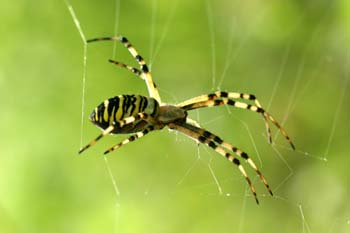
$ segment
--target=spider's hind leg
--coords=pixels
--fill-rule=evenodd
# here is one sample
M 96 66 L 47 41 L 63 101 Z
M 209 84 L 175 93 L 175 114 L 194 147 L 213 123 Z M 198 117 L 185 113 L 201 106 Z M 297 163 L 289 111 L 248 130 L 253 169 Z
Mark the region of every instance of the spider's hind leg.
M 196 127 L 185 123 L 170 123 L 169 126 L 170 128 L 181 132 L 189 137 L 194 139 L 201 143 L 205 144 L 214 150 L 218 153 L 225 157 L 230 161 L 237 165 L 240 171 L 245 178 L 255 198 L 257 203 L 259 203 L 255 189 L 243 166 L 238 159 L 234 157 L 231 153 L 226 152 L 225 149 L 231 151 L 248 162 L 248 163 L 255 171 L 258 175 L 271 195 L 273 195 L 265 177 L 263 175 L 253 161 L 248 155 L 248 154 L 226 142 L 217 136 L 201 128 Z
M 270 120 L 278 129 L 283 135 L 289 143 L 293 150 L 295 150 L 295 147 L 293 143 L 287 133 L 282 127 L 275 119 L 272 115 L 267 112 L 262 108 L 260 103 L 254 95 L 232 92 L 225 92 L 219 91 L 211 94 L 198 96 L 188 100 L 176 105 L 176 106 L 181 108 L 187 111 L 199 108 L 218 106 L 226 105 L 230 105 L 237 108 L 245 109 L 262 114 L 264 119 L 268 137 L 270 144 L 272 141 L 271 132 L 268 120 Z M 255 105 L 245 103 L 243 102 L 233 100 L 236 99 L 241 99 L 254 101 Z

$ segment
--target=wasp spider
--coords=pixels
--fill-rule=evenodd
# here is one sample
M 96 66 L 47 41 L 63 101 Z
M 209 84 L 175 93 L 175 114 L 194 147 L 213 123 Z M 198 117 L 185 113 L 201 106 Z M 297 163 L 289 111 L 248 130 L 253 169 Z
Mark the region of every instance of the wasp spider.
M 81 153 L 93 145 L 104 136 L 110 134 L 128 134 L 133 133 L 130 137 L 113 146 L 104 152 L 106 154 L 115 150 L 128 143 L 140 138 L 153 131 L 162 129 L 166 126 L 173 130 L 176 130 L 197 141 L 208 146 L 235 164 L 245 178 L 256 201 L 258 203 L 257 195 L 254 187 L 243 166 L 238 158 L 244 159 L 257 174 L 271 195 L 272 192 L 265 178 L 251 158 L 245 152 L 233 145 L 225 141 L 218 136 L 202 128 L 193 120 L 187 117 L 188 111 L 200 108 L 228 105 L 238 108 L 245 109 L 261 114 L 264 120 L 269 140 L 271 143 L 271 134 L 269 122 L 273 123 L 288 141 L 292 148 L 295 149 L 293 144 L 286 132 L 272 116 L 264 110 L 254 95 L 234 92 L 230 92 L 218 91 L 214 93 L 198 96 L 175 105 L 166 104 L 162 102 L 155 84 L 152 79 L 151 74 L 146 63 L 136 50 L 126 38 L 121 36 L 106 37 L 91 39 L 86 42 L 107 41 L 119 41 L 125 46 L 141 67 L 138 69 L 117 61 L 109 60 L 111 63 L 128 70 L 145 81 L 150 97 L 138 95 L 119 95 L 106 100 L 96 107 L 90 116 L 90 121 L 102 130 L 103 132 L 78 152 Z M 243 102 L 248 101 L 252 103 Z

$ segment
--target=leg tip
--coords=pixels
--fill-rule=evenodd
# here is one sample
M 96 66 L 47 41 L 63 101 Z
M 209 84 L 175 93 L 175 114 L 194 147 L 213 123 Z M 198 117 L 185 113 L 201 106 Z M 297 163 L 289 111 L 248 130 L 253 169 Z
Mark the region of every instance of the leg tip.
M 108 150 L 103 153 L 105 155 L 111 152 L 111 150 Z
M 296 150 L 296 149 L 293 143 L 290 143 L 291 146 L 294 151 Z

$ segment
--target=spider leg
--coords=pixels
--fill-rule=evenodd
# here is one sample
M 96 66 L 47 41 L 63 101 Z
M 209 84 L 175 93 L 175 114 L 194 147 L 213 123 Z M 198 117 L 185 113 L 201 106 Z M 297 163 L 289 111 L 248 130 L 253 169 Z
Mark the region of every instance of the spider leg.
M 143 79 L 142 74 L 142 72 L 138 69 L 133 67 L 117 61 L 111 59 L 107 60 L 111 63 L 112 63 L 118 66 L 128 70 L 136 75 L 142 79 Z
M 182 107 L 193 103 L 205 101 L 210 100 L 214 100 L 218 98 L 219 98 L 242 99 L 254 101 L 256 106 L 260 108 L 262 108 L 262 106 L 255 96 L 251 94 L 241 93 L 235 92 L 231 92 L 217 91 L 217 92 L 205 95 L 198 96 L 185 101 L 177 105 L 178 107 Z M 268 140 L 271 145 L 272 142 L 271 130 L 270 128 L 267 116 L 263 114 Z
M 199 134 L 202 140 L 211 140 L 218 144 L 220 146 L 228 150 L 233 152 L 240 157 L 246 160 L 246 161 L 255 171 L 259 176 L 261 180 L 271 195 L 273 195 L 273 194 L 268 183 L 266 179 L 252 159 L 249 156 L 249 155 L 238 148 L 223 140 L 221 138 L 214 134 L 202 128 L 187 124 L 182 124 L 180 125 L 184 127 Z
M 128 50 L 132 56 L 133 56 L 140 66 L 141 73 L 140 77 L 144 80 L 145 80 L 148 90 L 150 96 L 154 98 L 161 104 L 161 100 L 159 95 L 158 90 L 154 82 L 153 81 L 151 74 L 147 65 L 143 58 L 140 56 L 136 50 L 126 38 L 122 36 L 114 36 L 112 37 L 103 37 L 91 39 L 87 40 L 87 43 L 101 41 L 120 41 Z
M 90 147 L 92 146 L 103 137 L 110 133 L 117 127 L 122 128 L 120 127 L 126 126 L 130 124 L 133 124 L 134 122 L 142 119 L 147 121 L 150 117 L 148 114 L 144 113 L 138 113 L 137 115 L 133 116 L 127 117 L 122 120 L 114 122 L 100 133 L 96 138 L 86 145 L 80 149 L 78 153 L 80 154 Z
M 171 123 L 169 124 L 168 125 L 170 129 L 176 130 L 186 135 L 191 138 L 195 139 L 197 141 L 206 145 L 214 150 L 218 153 L 225 157 L 230 161 L 237 165 L 237 166 L 241 173 L 245 178 L 253 195 L 255 199 L 257 204 L 259 204 L 259 203 L 255 189 L 249 177 L 244 168 L 240 162 L 239 159 L 235 158 L 235 156 L 227 152 L 221 147 L 219 146 L 211 139 L 203 136 L 197 132 L 192 130 L 189 126 L 188 124 L 182 123 Z
M 140 138 L 144 136 L 155 129 L 153 126 L 148 126 L 147 128 L 140 132 L 138 132 L 132 135 L 128 138 L 117 144 L 105 151 L 104 154 L 107 154 L 113 151 L 130 142 L 135 141 L 135 140 Z
M 182 109 L 186 110 L 186 111 L 195 109 L 199 108 L 208 107 L 218 106 L 225 105 L 229 105 L 233 106 L 237 108 L 246 109 L 254 112 L 261 113 L 264 117 L 265 119 L 269 119 L 278 129 L 283 135 L 289 143 L 293 150 L 295 150 L 295 147 L 293 143 L 287 133 L 281 125 L 276 121 L 274 117 L 267 112 L 262 108 L 258 106 L 249 104 L 243 102 L 235 101 L 231 99 L 222 97 L 222 99 L 218 99 L 202 101 L 187 104 L 187 105 L 182 106 Z

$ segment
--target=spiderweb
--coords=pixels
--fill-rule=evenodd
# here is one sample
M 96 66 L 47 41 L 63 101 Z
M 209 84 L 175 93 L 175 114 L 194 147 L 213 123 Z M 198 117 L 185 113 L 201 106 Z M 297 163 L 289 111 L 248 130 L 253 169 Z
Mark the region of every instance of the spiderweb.
M 243 178 L 239 174 L 236 168 L 205 146 L 200 146 L 183 136 L 174 132 L 163 131 L 131 144 L 117 152 L 111 157 L 104 157 L 104 167 L 115 196 L 105 202 L 113 207 L 113 211 L 104 213 L 112 219 L 106 229 L 112 229 L 116 232 L 170 232 L 184 230 L 191 232 L 252 232 L 261 231 L 269 223 L 269 232 L 327 232 L 348 232 L 350 228 L 349 177 L 346 167 L 349 163 L 347 144 L 350 138 L 350 128 L 345 121 L 349 118 L 350 20 L 348 3 L 330 2 L 283 5 L 276 1 L 271 6 L 260 2 L 251 3 L 207 0 L 190 4 L 180 0 L 167 4 L 158 0 L 153 0 L 140 3 L 117 0 L 100 9 L 112 9 L 109 16 L 112 20 L 100 20 L 98 16 L 88 20 L 75 13 L 83 6 L 65 1 L 82 41 L 82 84 L 81 145 L 91 139 L 96 132 L 85 127 L 87 105 L 94 108 L 95 101 L 122 93 L 139 93 L 146 88 L 138 78 L 126 77 L 122 71 L 103 66 L 106 86 L 118 73 L 118 86 L 104 91 L 102 96 L 92 92 L 102 90 L 91 86 L 100 85 L 95 71 L 91 67 L 102 59 L 109 59 L 106 55 L 121 61 L 132 61 L 118 43 L 97 45 L 90 49 L 85 42 L 87 33 L 92 37 L 123 34 L 129 38 L 144 57 L 152 69 L 153 77 L 159 88 L 163 101 L 174 103 L 193 96 L 219 90 L 246 92 L 254 93 L 264 105 L 265 109 L 272 113 L 287 130 L 297 146 L 296 152 L 291 150 L 278 132 L 274 130 L 274 144 L 268 145 L 262 122 L 253 114 L 230 108 L 196 110 L 192 115 L 204 128 L 211 130 L 249 153 L 266 175 L 275 195 L 270 197 L 252 172 L 248 173 L 254 181 L 262 205 L 256 206 Z M 105 148 L 121 138 L 112 137 L 89 152 L 92 157 L 99 148 Z M 130 222 L 138 219 L 140 224 L 128 228 Z M 187 26 L 192 23 L 198 23 L 197 31 Z M 141 172 L 129 169 L 136 166 Z M 165 217 L 164 222 L 158 222 L 160 217 Z M 195 13 L 185 9 L 196 8 Z M 280 15 L 279 11 L 284 12 L 287 16 Z M 106 27 L 100 30 L 95 27 Z

